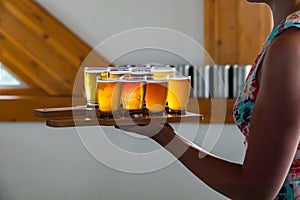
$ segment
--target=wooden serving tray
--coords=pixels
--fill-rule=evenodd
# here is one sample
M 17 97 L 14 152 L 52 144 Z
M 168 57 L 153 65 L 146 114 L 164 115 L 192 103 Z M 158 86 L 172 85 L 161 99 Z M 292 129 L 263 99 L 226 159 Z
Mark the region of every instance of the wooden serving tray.
M 64 117 L 83 116 L 88 116 L 88 115 L 96 112 L 96 110 L 89 108 L 88 108 L 85 106 L 78 106 L 76 107 L 70 107 L 52 108 L 47 108 L 35 109 L 35 117 L 42 118 L 55 118 Z
M 163 116 L 146 116 L 135 118 L 121 116 L 117 118 L 112 119 L 100 118 L 98 114 L 97 115 L 98 110 L 91 109 L 84 106 L 79 106 L 77 107 L 51 108 L 35 109 L 35 116 L 41 118 L 46 118 L 46 125 L 50 127 L 62 128 L 64 127 L 87 126 L 111 126 L 134 125 L 145 125 L 151 123 L 185 123 L 190 122 L 199 123 L 199 121 L 203 120 L 203 115 L 194 113 L 188 112 L 184 115 L 173 115 L 167 114 Z

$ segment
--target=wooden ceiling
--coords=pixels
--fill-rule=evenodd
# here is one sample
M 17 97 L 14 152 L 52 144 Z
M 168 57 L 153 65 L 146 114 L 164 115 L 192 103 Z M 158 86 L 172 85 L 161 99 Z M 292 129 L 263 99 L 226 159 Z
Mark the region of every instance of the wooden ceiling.
M 8 121 L 23 120 L 35 120 L 33 113 L 33 109 L 39 106 L 50 107 L 61 105 L 66 105 L 71 106 L 73 86 L 76 75 L 82 63 L 88 54 L 93 49 L 73 33 L 37 3 L 33 0 L 0 0 L 0 61 L 12 72 L 29 86 L 29 89 L 1 90 L 0 113 L 0 120 Z M 20 106 L 21 112 L 25 112 L 32 111 L 24 116 L 14 116 L 8 117 L 10 112 L 11 107 L 7 104 L 16 104 L 12 107 Z M 100 65 L 104 65 L 108 63 L 98 55 L 94 57 L 93 64 Z M 11 95 L 18 95 L 18 100 Z M 25 102 L 32 101 L 27 104 L 21 99 L 26 99 Z M 36 98 L 29 98 L 34 96 Z M 21 107 L 27 107 L 26 109 Z
M 38 89 L 51 96 L 68 96 L 72 95 L 74 79 L 81 64 L 91 50 L 91 48 L 69 30 L 33 0 L 0 0 L 0 61 L 4 63 L 8 68 L 33 89 Z M 99 57 L 98 64 L 106 63 Z

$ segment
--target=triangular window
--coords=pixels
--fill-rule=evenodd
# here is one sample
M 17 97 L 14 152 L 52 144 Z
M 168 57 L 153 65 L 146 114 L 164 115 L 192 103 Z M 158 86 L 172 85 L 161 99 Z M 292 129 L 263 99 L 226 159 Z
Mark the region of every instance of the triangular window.
M 23 82 L 19 79 L 12 73 L 0 62 L 0 88 L 27 88 L 28 86 Z

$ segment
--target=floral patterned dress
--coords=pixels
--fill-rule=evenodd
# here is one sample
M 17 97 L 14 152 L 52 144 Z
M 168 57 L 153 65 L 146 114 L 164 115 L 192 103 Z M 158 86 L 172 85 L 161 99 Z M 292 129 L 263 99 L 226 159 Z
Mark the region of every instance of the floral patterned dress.
M 258 67 L 261 63 L 272 41 L 279 35 L 289 28 L 300 28 L 300 11 L 291 14 L 276 27 L 273 30 L 270 34 L 256 59 L 248 76 L 245 82 L 244 87 L 240 95 L 237 99 L 234 108 L 233 113 L 235 122 L 245 137 L 245 144 L 247 148 L 247 143 L 250 136 L 249 135 L 250 120 L 257 95 L 259 91 L 259 86 L 257 82 L 257 75 Z M 279 193 L 275 199 L 280 200 L 292 200 L 296 199 L 300 200 L 300 146 L 299 144 L 294 160 L 287 176 L 286 180 Z

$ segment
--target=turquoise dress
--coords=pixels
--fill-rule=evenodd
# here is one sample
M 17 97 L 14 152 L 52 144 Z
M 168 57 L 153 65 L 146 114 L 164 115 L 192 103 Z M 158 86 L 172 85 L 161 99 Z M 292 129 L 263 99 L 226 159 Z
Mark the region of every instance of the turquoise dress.
M 300 11 L 291 14 L 284 20 L 271 32 L 259 54 L 256 59 L 248 76 L 245 82 L 244 87 L 241 93 L 237 99 L 233 111 L 233 115 L 235 122 L 245 137 L 245 145 L 247 148 L 247 143 L 250 136 L 249 134 L 250 122 L 251 117 L 253 110 L 256 98 L 259 91 L 259 86 L 257 82 L 257 75 L 258 67 L 261 63 L 270 45 L 275 38 L 286 30 L 290 28 L 300 28 Z M 299 145 L 292 165 L 287 176 L 286 180 L 279 193 L 275 199 L 280 200 L 289 200 L 300 199 L 300 147 Z

